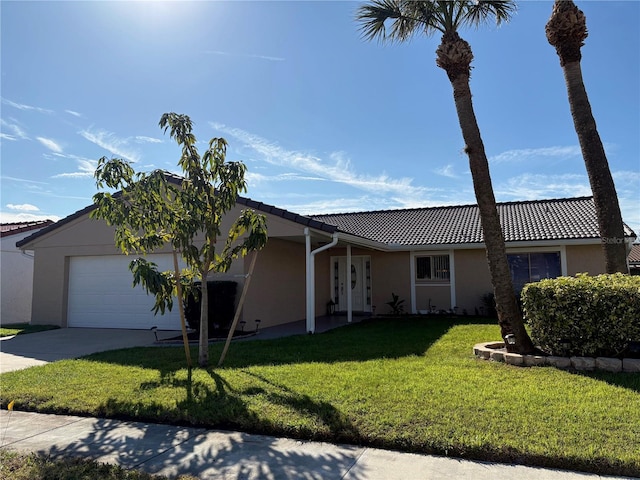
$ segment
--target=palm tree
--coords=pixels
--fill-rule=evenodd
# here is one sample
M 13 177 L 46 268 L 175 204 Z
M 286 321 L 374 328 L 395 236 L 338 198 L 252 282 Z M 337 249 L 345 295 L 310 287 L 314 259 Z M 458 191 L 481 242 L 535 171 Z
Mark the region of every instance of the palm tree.
M 497 25 L 509 20 L 516 7 L 512 0 L 425 1 L 395 0 L 375 0 L 358 8 L 356 18 L 366 39 L 402 42 L 417 34 L 431 35 L 439 31 L 443 36 L 436 52 L 436 64 L 446 72 L 453 88 L 453 96 L 470 166 L 476 198 L 478 204 L 492 283 L 494 290 L 498 320 L 503 338 L 512 335 L 516 344 L 506 342 L 508 351 L 526 353 L 534 350 L 531 340 L 527 334 L 515 294 L 509 267 L 503 235 L 491 181 L 488 162 L 473 107 L 469 81 L 473 54 L 469 44 L 458 35 L 459 28 L 467 26 L 477 26 L 493 19 Z M 387 31 L 387 20 L 390 25 Z
M 581 48 L 588 35 L 585 16 L 571 0 L 555 0 L 551 16 L 546 26 L 546 35 L 549 42 L 556 49 L 565 78 L 571 112 L 581 148 L 593 195 L 605 259 L 607 273 L 628 273 L 626 245 L 624 241 L 624 229 L 618 199 L 603 145 L 598 132 L 582 77 L 581 64 Z

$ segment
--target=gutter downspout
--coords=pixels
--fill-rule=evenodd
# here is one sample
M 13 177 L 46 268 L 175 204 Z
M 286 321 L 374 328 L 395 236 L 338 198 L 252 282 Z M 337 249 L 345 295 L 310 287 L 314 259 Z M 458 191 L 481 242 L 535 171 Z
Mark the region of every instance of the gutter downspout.
M 304 231 L 306 252 L 306 331 L 309 333 L 315 333 L 315 255 L 334 246 L 338 243 L 338 234 L 337 232 L 332 235 L 333 241 L 311 252 L 311 240 L 309 228 L 305 227 Z
M 347 244 L 347 261 L 346 271 L 347 279 L 346 277 L 347 291 L 347 322 L 352 324 L 352 310 L 353 306 L 352 301 L 352 289 L 351 287 L 353 279 L 351 265 L 352 267 L 352 259 L 351 244 Z

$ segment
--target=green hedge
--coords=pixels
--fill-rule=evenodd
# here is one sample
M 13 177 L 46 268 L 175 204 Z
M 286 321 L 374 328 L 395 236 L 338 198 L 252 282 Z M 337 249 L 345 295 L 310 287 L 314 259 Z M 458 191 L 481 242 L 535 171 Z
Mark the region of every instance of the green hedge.
M 522 292 L 522 300 L 525 319 L 531 330 L 531 338 L 542 350 L 553 355 L 568 356 L 595 356 L 624 357 L 630 349 L 630 342 L 640 342 L 640 276 L 617 274 L 591 277 L 585 274 L 579 274 L 575 277 L 562 277 L 544 280 L 526 285 Z

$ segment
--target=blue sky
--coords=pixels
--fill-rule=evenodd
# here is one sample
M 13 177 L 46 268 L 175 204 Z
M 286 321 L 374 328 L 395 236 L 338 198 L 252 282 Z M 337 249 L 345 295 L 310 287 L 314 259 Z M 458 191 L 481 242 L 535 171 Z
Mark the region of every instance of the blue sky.
M 242 160 L 248 165 L 248 197 L 304 214 L 475 203 L 467 159 L 446 74 L 434 64 L 439 37 L 417 37 L 407 44 L 383 45 L 362 40 L 354 18 L 357 2 L 29 2 L 1 2 L 1 179 L 0 216 L 3 222 L 35 218 L 62 218 L 90 204 L 96 189 L 92 174 L 100 156 L 117 156 L 134 162 L 137 170 L 167 169 L 177 171 L 179 148 L 157 127 L 161 114 L 172 111 L 191 116 L 203 152 L 210 137 L 223 136 L 230 142 L 228 160 Z M 591 195 L 568 105 L 563 76 L 555 50 L 547 43 L 543 29 L 553 7 L 550 1 L 518 2 L 518 13 L 508 25 L 461 31 L 475 55 L 471 86 L 498 202 Z M 582 50 L 584 79 L 616 185 L 625 222 L 640 233 L 640 1 L 576 1 L 586 15 L 590 35 Z

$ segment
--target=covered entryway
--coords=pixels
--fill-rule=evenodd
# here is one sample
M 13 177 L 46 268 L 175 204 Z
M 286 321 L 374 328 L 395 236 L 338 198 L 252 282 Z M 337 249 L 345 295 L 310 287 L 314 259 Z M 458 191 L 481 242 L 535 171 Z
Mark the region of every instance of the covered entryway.
M 67 314 L 67 327 L 147 329 L 157 325 L 158 329 L 180 330 L 180 320 L 176 302 L 172 311 L 166 311 L 164 315 L 154 315 L 151 310 L 155 299 L 140 286 L 132 288 L 133 276 L 128 267 L 130 262 L 137 257 L 131 255 L 109 255 L 105 256 L 78 256 L 69 258 L 69 276 Z M 149 261 L 155 262 L 160 270 L 173 270 L 173 260 L 171 254 L 153 254 L 146 257 Z

